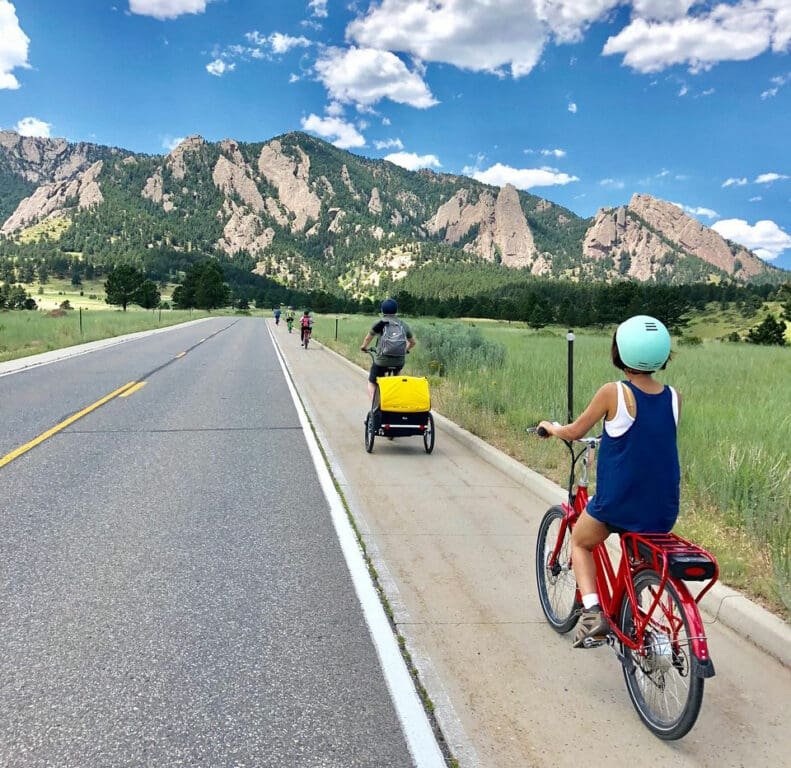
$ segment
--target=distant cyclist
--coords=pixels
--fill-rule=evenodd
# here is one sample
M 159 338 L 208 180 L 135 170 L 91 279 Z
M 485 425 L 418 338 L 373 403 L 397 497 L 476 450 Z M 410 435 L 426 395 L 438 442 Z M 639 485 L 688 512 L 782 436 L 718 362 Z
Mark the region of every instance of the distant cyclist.
M 374 338 L 378 338 L 377 349 L 368 377 L 368 388 L 369 396 L 372 400 L 376 387 L 376 378 L 382 376 L 390 369 L 395 369 L 397 374 L 404 366 L 406 353 L 415 346 L 416 342 L 409 326 L 403 321 L 396 317 L 398 306 L 394 299 L 389 298 L 381 303 L 382 318 L 375 323 L 364 339 L 360 348 L 363 351 L 367 351 L 369 345 Z
M 281 315 L 281 310 L 279 306 L 276 306 L 274 310 L 274 316 L 276 325 L 279 325 L 279 323 Z
M 306 309 L 300 319 L 300 329 L 301 343 L 306 349 L 312 331 L 313 319 L 310 315 L 310 311 Z
M 289 333 L 292 333 L 292 330 L 295 319 L 293 307 L 289 306 L 287 310 L 286 317 L 286 321 Z
M 624 373 L 626 381 L 607 383 L 599 389 L 586 409 L 572 424 L 563 426 L 544 421 L 539 424 L 551 435 L 566 440 L 580 439 L 603 418 L 603 433 L 597 464 L 596 491 L 573 529 L 571 561 L 584 607 L 573 643 L 574 647 L 584 647 L 585 638 L 599 639 L 609 632 L 609 625 L 602 611 L 596 589 L 596 566 L 592 550 L 612 533 L 624 531 L 666 533 L 672 529 L 679 512 L 680 472 L 676 435 L 681 398 L 673 388 L 653 379 L 653 373 L 664 369 L 670 357 L 671 339 L 666 327 L 655 318 L 642 315 L 632 317 L 619 325 L 612 340 L 611 357 L 613 364 Z

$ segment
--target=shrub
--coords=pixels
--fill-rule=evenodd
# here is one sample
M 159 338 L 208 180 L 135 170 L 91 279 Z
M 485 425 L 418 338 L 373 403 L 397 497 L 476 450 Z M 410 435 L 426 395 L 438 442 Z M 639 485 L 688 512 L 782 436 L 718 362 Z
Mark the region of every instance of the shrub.
M 688 336 L 681 336 L 678 341 L 680 345 L 696 346 L 702 344 L 702 339 L 697 336 L 692 335 Z
M 503 365 L 506 352 L 505 347 L 498 343 L 486 340 L 478 328 L 457 324 L 441 324 L 432 323 L 425 325 L 421 325 L 417 335 L 419 342 L 417 349 L 422 366 L 432 374 L 444 377 L 451 370 L 462 371 L 467 370 L 494 369 Z

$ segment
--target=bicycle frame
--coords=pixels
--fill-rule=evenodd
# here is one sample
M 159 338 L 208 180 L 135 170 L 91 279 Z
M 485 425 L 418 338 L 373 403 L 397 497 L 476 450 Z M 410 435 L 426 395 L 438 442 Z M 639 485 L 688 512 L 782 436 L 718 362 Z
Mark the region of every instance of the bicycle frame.
M 644 534 L 627 532 L 620 535 L 621 560 L 616 571 L 604 541 L 593 549 L 596 572 L 597 591 L 602 608 L 610 624 L 612 634 L 627 648 L 638 653 L 644 653 L 645 632 L 650 623 L 665 623 L 669 636 L 675 638 L 683 625 L 681 618 L 669 615 L 662 607 L 663 620 L 654 616 L 661 603 L 668 581 L 672 583 L 681 603 L 689 626 L 691 649 L 696 663 L 695 674 L 705 677 L 714 675 L 703 624 L 697 605 L 718 579 L 718 567 L 715 558 L 705 550 L 674 534 Z M 549 564 L 556 563 L 567 531 L 572 528 L 588 504 L 588 464 L 598 439 L 580 440 L 586 447 L 575 456 L 572 444 L 567 443 L 572 455 L 572 463 L 568 500 L 561 505 L 565 512 Z M 714 565 L 713 574 L 697 597 L 693 598 L 683 580 L 670 574 L 670 556 L 674 554 L 690 554 L 709 559 Z M 636 574 L 650 568 L 659 574 L 660 582 L 650 605 L 646 611 L 638 605 L 633 579 Z M 634 637 L 626 636 L 619 628 L 617 618 L 625 594 L 629 601 L 636 621 Z M 582 457 L 582 473 L 574 490 L 576 463 Z M 574 599 L 581 604 L 581 596 L 578 588 Z M 690 579 L 700 575 L 690 573 Z

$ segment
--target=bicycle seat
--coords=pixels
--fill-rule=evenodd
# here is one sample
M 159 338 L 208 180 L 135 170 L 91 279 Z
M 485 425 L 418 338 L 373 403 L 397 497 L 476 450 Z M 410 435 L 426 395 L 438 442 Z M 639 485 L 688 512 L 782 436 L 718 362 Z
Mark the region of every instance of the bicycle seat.
M 636 560 L 643 560 L 660 573 L 663 571 L 663 564 L 666 560 L 668 572 L 672 577 L 686 581 L 705 581 L 715 578 L 717 573 L 716 563 L 708 552 L 697 546 L 674 534 L 651 534 L 627 532 L 620 534 L 630 555 Z

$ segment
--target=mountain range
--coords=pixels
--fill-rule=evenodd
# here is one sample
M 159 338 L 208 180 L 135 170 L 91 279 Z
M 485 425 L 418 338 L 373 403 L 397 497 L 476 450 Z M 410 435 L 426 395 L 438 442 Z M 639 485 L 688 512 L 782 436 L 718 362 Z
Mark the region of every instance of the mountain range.
M 725 239 L 671 203 L 636 193 L 625 206 L 601 210 L 591 219 L 509 185 L 499 188 L 465 177 L 424 170 L 412 172 L 391 163 L 357 156 L 301 132 L 290 133 L 261 143 L 243 143 L 228 139 L 213 144 L 196 135 L 185 139 L 166 156 L 151 156 L 94 144 L 28 137 L 0 131 L 0 232 L 8 253 L 18 243 L 43 242 L 104 264 L 150 251 L 221 253 L 245 263 L 256 272 L 296 288 L 315 288 L 357 296 L 370 295 L 409 276 L 412 283 L 428 265 L 523 271 L 539 277 L 613 281 L 626 279 L 672 283 L 717 279 L 779 283 L 788 280 L 789 273 L 770 266 L 747 249 Z

